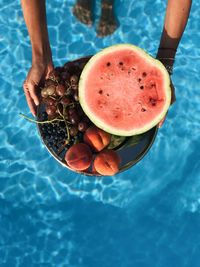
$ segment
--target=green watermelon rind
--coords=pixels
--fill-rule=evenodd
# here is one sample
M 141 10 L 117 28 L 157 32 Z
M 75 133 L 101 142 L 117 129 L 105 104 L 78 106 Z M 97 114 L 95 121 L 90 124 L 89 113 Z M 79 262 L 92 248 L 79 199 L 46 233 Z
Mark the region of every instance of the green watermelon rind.
M 129 136 L 141 134 L 148 131 L 159 123 L 165 116 L 170 106 L 171 100 L 171 95 L 170 78 L 168 73 L 164 65 L 158 60 L 154 58 L 142 49 L 134 45 L 130 44 L 117 44 L 106 48 L 102 50 L 90 58 L 90 59 L 85 66 L 81 74 L 79 81 L 79 101 L 82 108 L 85 113 L 94 124 L 98 127 L 109 133 L 116 135 L 123 136 Z M 146 59 L 151 64 L 159 68 L 163 74 L 163 77 L 166 89 L 166 102 L 163 108 L 163 112 L 162 112 L 153 120 L 148 124 L 143 127 L 138 129 L 134 128 L 128 131 L 114 128 L 109 126 L 103 122 L 93 114 L 92 109 L 88 108 L 87 101 L 84 96 L 84 87 L 85 89 L 84 83 L 87 79 L 88 75 L 90 71 L 94 66 L 95 62 L 99 59 L 104 55 L 108 54 L 111 52 L 119 50 L 124 49 L 124 48 L 133 49 L 134 51 L 139 53 L 141 57 L 143 56 L 145 61 Z

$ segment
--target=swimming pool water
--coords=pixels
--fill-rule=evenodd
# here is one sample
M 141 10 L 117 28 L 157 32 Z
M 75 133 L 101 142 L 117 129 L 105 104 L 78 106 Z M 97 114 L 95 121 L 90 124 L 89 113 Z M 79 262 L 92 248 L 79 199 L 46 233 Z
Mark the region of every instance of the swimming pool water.
M 200 6 L 199 1 L 193 1 L 190 19 L 178 50 L 174 73 L 172 79 L 176 89 L 177 100 L 168 113 L 167 119 L 160 131 L 152 148 L 142 161 L 129 170 L 113 177 L 100 178 L 81 176 L 63 168 L 50 156 L 40 141 L 35 125 L 23 120 L 19 115 L 20 111 L 30 115 L 22 89 L 22 84 L 31 63 L 31 49 L 19 2 L 0 0 L 0 82 L 1 86 L 0 127 L 0 267 L 62 266 L 79 267 L 183 267 L 199 267 L 200 243 L 200 145 L 200 77 L 199 73 L 200 67 L 200 22 L 198 14 Z M 79 23 L 71 13 L 74 1 L 53 0 L 47 2 L 48 25 L 54 61 L 55 65 L 63 64 L 65 61 L 92 54 L 109 45 L 126 42 L 135 44 L 143 48 L 151 54 L 155 56 L 162 28 L 166 3 L 160 0 L 152 1 L 116 0 L 116 10 L 120 26 L 113 35 L 103 38 L 97 38 L 95 30 L 98 20 L 94 21 L 96 25 L 89 28 Z M 99 1 L 97 1 L 95 18 L 99 17 Z

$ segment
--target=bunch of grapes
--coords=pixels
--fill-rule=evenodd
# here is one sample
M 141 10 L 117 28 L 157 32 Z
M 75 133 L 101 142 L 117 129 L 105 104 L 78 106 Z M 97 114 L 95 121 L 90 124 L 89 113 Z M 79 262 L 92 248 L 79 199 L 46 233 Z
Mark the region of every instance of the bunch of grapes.
M 62 140 L 64 140 L 62 145 L 71 145 L 74 143 L 81 142 L 83 134 L 91 124 L 91 122 L 87 116 L 84 113 L 79 103 L 78 94 L 78 86 L 79 78 L 84 64 L 75 64 L 71 62 L 66 64 L 62 67 L 57 67 L 50 73 L 49 77 L 45 82 L 43 88 L 41 88 L 41 93 L 42 103 L 44 104 L 45 110 L 43 117 L 46 117 L 48 123 L 43 125 L 41 128 L 42 132 L 45 136 L 45 139 L 49 140 L 49 144 L 54 143 L 56 148 L 57 148 Z M 61 137 L 63 138 L 59 137 L 61 132 Z

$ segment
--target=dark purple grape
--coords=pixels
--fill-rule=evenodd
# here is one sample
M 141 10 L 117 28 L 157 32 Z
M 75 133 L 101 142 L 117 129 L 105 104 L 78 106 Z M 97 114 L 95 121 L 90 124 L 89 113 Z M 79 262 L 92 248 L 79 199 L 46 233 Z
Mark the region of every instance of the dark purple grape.
M 42 103 L 47 104 L 48 102 L 48 97 L 44 98 L 43 96 L 42 99 Z
M 72 62 L 67 62 L 64 66 L 65 70 L 71 74 L 72 74 L 76 73 L 77 67 L 78 66 L 74 66 L 76 65 Z
M 51 115 L 48 115 L 48 120 L 53 120 L 53 119 L 57 118 L 58 115 L 59 114 L 55 113 Z M 51 134 L 51 131 L 50 132 Z
M 47 79 L 45 82 L 45 87 L 51 86 L 52 85 L 56 86 L 58 84 L 56 82 L 50 79 Z
M 68 114 L 71 115 L 78 112 L 76 110 L 75 108 L 69 108 L 68 110 Z
M 71 88 L 76 91 L 77 89 L 78 91 L 78 76 L 76 75 L 72 75 L 70 78 Z
M 56 102 L 57 104 L 56 100 L 49 97 L 46 99 L 46 104 L 49 106 L 56 106 Z
M 70 78 L 70 74 L 66 71 L 61 73 L 61 77 L 64 81 L 68 81 Z
M 75 101 L 79 101 L 79 99 L 78 92 L 76 90 L 73 95 L 73 97 Z
M 90 124 L 91 121 L 90 120 L 87 116 L 85 116 L 82 118 L 82 122 L 83 121 L 87 123 Z
M 79 64 L 79 68 L 82 72 L 82 70 L 84 67 L 86 63 L 87 62 L 80 62 Z
M 85 115 L 85 114 L 83 110 L 80 105 L 77 107 L 78 116 L 79 115 L 81 117 Z
M 81 132 L 85 132 L 87 130 L 88 126 L 88 124 L 84 121 L 80 122 L 78 124 L 78 130 Z
M 76 126 L 72 126 L 72 128 L 71 126 L 69 130 L 70 136 L 76 136 L 78 133 L 78 128 Z
M 55 71 L 58 73 L 62 73 L 64 70 L 64 68 L 59 66 L 57 66 L 56 68 L 55 66 Z
M 60 104 L 67 105 L 71 103 L 71 102 L 70 98 L 66 96 L 63 96 L 60 102 L 62 103 Z
M 70 115 L 69 118 L 70 122 L 74 125 L 78 124 L 80 120 L 78 114 L 76 113 L 74 113 Z
M 65 86 L 61 84 L 58 84 L 56 88 L 56 91 L 57 95 L 62 96 L 65 94 L 66 90 Z
M 54 116 L 52 115 L 56 114 L 56 110 L 57 110 L 56 106 L 47 106 L 46 109 L 46 113 L 50 116 Z
M 78 76 L 76 75 L 72 75 L 70 78 L 71 85 L 72 84 L 78 84 Z

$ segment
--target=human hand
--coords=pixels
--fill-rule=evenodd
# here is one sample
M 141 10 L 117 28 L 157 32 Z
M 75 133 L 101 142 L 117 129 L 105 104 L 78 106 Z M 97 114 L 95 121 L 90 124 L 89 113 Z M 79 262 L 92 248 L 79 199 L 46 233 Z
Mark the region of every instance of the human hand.
M 170 80 L 171 94 L 171 104 L 169 105 L 172 105 L 176 100 L 175 92 L 175 88 L 173 84 L 171 78 Z M 161 128 L 166 118 L 168 112 L 167 112 L 163 119 L 159 122 L 158 127 L 159 128 Z
M 175 59 L 176 49 L 169 48 L 165 48 L 159 47 L 156 58 L 163 64 L 168 72 L 169 75 L 171 76 L 173 72 L 173 67 Z M 171 79 L 170 77 L 171 98 L 171 106 L 176 100 L 175 93 L 175 89 Z M 158 128 L 161 128 L 165 120 L 168 113 L 168 111 L 160 122 L 159 121 Z
M 47 78 L 48 78 L 49 73 L 53 70 L 53 63 L 51 62 L 47 64 L 46 64 L 42 62 L 33 63 L 23 84 L 23 87 L 27 102 L 28 105 L 32 114 L 35 116 L 36 114 L 36 106 L 40 105 L 39 104 L 39 86 L 42 81 Z

